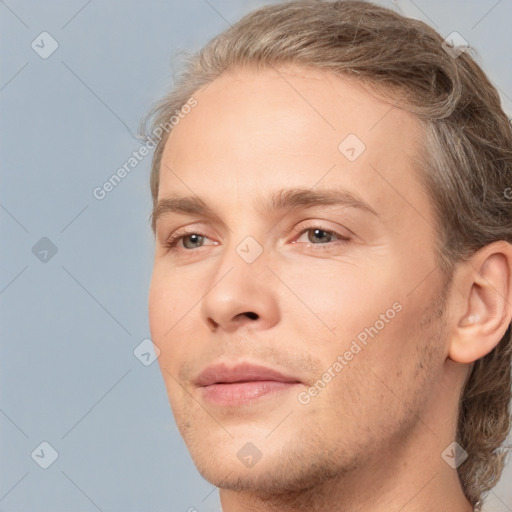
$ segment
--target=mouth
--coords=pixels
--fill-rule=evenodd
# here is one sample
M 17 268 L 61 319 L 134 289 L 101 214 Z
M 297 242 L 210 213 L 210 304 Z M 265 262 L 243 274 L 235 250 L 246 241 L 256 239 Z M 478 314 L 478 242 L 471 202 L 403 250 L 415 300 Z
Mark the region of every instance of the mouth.
M 226 365 L 214 365 L 207 368 L 199 375 L 195 382 L 201 391 L 204 400 L 212 404 L 223 406 L 236 406 L 250 403 L 256 400 L 290 391 L 303 383 L 298 378 L 285 375 L 275 370 L 262 366 L 254 365 L 245 363 L 230 367 Z

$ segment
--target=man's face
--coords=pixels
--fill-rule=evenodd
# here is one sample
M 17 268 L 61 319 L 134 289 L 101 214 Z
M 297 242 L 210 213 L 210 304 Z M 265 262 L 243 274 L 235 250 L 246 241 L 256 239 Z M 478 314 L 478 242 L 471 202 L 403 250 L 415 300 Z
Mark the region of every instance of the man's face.
M 434 220 L 431 202 L 414 173 L 413 160 L 422 131 L 414 115 L 379 101 L 352 82 L 323 72 L 293 67 L 279 71 L 241 71 L 224 75 L 194 95 L 198 105 L 173 129 L 164 152 L 160 176 L 159 201 L 178 196 L 201 199 L 207 207 L 205 212 L 163 210 L 156 223 L 156 253 L 150 292 L 150 324 L 153 341 L 161 351 L 159 362 L 177 425 L 201 474 L 217 486 L 238 489 L 299 489 L 383 459 L 416 435 L 433 436 L 425 427 L 433 410 L 447 350 L 432 332 L 439 321 L 432 307 L 440 292 L 441 282 L 434 253 Z M 310 195 L 337 192 L 339 201 L 306 202 Z M 299 191 L 295 202 L 277 201 L 273 210 L 271 199 L 290 199 L 290 190 Z M 248 369 L 246 365 L 257 365 L 286 376 L 286 380 L 266 370 Z M 171 236 L 190 234 L 166 248 Z M 203 374 L 212 365 L 218 369 Z

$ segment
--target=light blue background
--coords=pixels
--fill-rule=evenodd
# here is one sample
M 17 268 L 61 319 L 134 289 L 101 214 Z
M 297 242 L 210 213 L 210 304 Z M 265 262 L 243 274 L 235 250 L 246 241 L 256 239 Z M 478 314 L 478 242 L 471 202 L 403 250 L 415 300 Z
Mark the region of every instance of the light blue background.
M 133 136 L 145 111 L 172 86 L 173 57 L 179 48 L 197 49 L 243 14 L 267 2 L 252 0 L 127 1 L 71 0 L 48 1 L 8 0 L 0 3 L 1 76 L 0 85 L 1 172 L 0 203 L 1 254 L 0 305 L 2 340 L 0 363 L 0 429 L 1 441 L 0 512 L 188 511 L 192 506 L 199 512 L 218 509 L 217 491 L 199 476 L 174 425 L 158 365 L 144 366 L 132 352 L 149 334 L 147 315 L 147 291 L 151 273 L 153 241 L 148 220 L 151 206 L 148 182 L 150 157 L 146 158 L 101 202 L 93 197 L 93 188 L 102 185 L 141 145 Z M 511 27 L 512 1 L 384 0 L 380 3 L 432 24 L 444 37 L 457 30 L 479 53 L 484 68 L 501 91 L 507 112 L 512 115 Z M 510 467 L 488 500 L 487 512 L 512 510 Z M 58 459 L 45 471 L 35 463 L 30 454 L 44 440 L 58 451 Z M 58 50 L 44 60 L 31 47 L 31 42 L 45 30 L 58 42 Z M 57 253 L 45 263 L 36 258 L 31 248 L 44 236 L 57 247 Z

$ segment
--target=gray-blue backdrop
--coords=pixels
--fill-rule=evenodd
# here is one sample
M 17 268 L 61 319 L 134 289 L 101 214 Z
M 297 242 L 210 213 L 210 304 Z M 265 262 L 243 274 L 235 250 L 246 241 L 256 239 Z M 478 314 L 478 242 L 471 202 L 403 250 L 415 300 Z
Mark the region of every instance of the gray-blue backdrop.
M 0 309 L 2 333 L 0 363 L 0 433 L 1 439 L 0 512 L 112 511 L 137 512 L 206 511 L 219 510 L 217 490 L 199 476 L 174 425 L 157 362 L 150 365 L 144 340 L 148 340 L 147 293 L 151 273 L 153 240 L 148 221 L 151 206 L 148 179 L 150 156 L 144 159 L 112 190 L 99 199 L 93 194 L 141 145 L 135 137 L 142 114 L 171 86 L 176 50 L 196 49 L 247 12 L 267 2 L 252 0 L 190 0 L 186 1 L 98 0 L 0 0 L 1 54 L 0 95 L 1 162 L 0 213 L 1 244 Z M 480 62 L 502 94 L 505 110 L 512 115 L 511 26 L 512 4 L 511 0 L 380 0 L 382 4 L 429 23 L 445 37 L 456 30 L 481 54 Z M 512 510 L 511 468 L 489 498 L 486 512 Z

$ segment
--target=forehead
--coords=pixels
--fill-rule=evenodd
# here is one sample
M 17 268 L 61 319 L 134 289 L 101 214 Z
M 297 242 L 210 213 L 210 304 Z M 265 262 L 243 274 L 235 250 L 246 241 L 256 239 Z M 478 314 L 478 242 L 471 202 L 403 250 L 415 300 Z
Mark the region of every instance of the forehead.
M 160 178 L 159 199 L 170 194 L 196 195 L 224 201 L 229 198 L 243 206 L 249 198 L 259 197 L 274 190 L 290 187 L 312 188 L 318 184 L 351 189 L 366 197 L 377 209 L 390 201 L 412 203 L 427 214 L 428 200 L 413 171 L 422 131 L 419 121 L 414 115 L 377 98 L 352 79 L 337 76 L 325 71 L 289 66 L 281 69 L 240 69 L 225 74 L 194 94 L 197 104 L 172 130 L 164 150 Z

